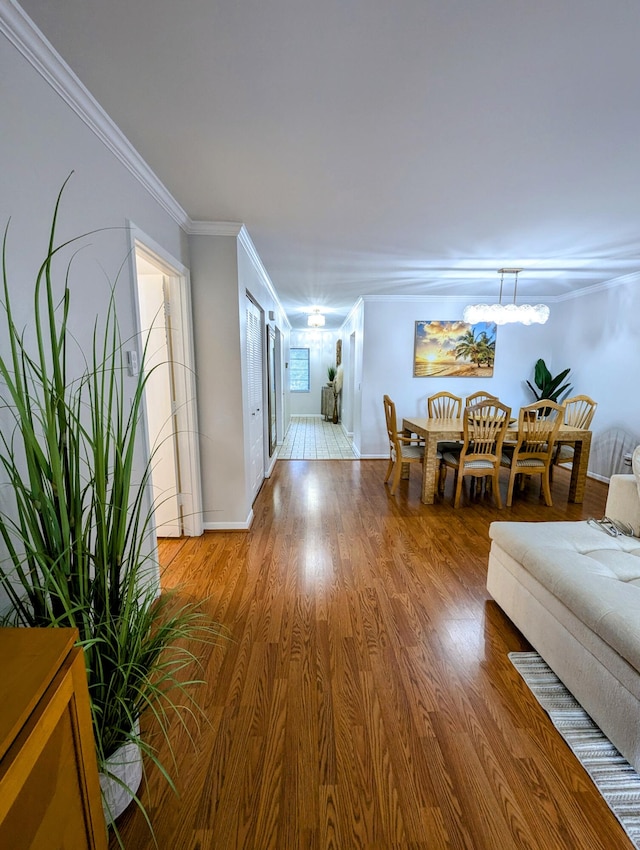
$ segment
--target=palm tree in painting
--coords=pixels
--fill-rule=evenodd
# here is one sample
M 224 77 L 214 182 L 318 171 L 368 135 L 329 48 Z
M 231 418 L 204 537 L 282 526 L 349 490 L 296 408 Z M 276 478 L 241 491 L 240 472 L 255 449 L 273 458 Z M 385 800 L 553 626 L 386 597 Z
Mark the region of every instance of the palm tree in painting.
M 493 367 L 495 356 L 495 339 L 490 339 L 484 330 L 480 335 L 477 341 L 479 356 L 479 364 L 482 363 L 489 367 Z
M 495 353 L 495 340 L 490 338 L 485 331 L 482 331 L 477 338 L 472 327 L 460 337 L 455 349 L 455 353 L 456 359 L 466 359 L 475 364 L 479 368 L 482 364 L 492 368 L 494 363 Z
M 468 329 L 460 338 L 456 345 L 455 352 L 456 359 L 467 359 L 479 366 L 479 346 L 472 327 Z

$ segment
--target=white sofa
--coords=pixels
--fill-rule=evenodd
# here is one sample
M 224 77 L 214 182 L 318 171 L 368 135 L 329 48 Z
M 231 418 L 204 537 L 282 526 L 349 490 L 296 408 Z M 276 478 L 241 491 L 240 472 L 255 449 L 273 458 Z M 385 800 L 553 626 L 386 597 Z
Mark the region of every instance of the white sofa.
M 629 762 L 640 772 L 640 541 L 639 537 L 612 536 L 584 521 L 531 523 L 495 522 L 490 526 L 491 547 L 488 569 L 487 588 L 495 600 Z M 634 475 L 614 475 L 611 479 L 605 515 L 631 524 L 635 535 L 640 535 L 640 446 L 634 454 Z

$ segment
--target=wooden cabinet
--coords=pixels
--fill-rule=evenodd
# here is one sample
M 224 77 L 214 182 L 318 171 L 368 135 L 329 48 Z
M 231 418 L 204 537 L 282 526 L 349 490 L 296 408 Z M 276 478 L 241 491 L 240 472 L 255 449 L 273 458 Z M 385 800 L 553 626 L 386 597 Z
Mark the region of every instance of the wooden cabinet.
M 321 414 L 324 418 L 326 420 L 332 419 L 334 408 L 334 394 L 332 386 L 323 386 L 321 392 Z
M 84 661 L 82 650 L 74 646 L 78 633 L 72 629 L 47 628 L 43 629 L 0 629 L 0 847 L 21 850 L 107 850 L 107 835 L 101 799 Z
M 322 387 L 321 404 L 321 415 L 324 416 L 325 420 L 333 420 L 335 409 L 339 421 L 340 413 L 341 393 L 338 393 L 338 398 L 335 397 L 333 385 Z

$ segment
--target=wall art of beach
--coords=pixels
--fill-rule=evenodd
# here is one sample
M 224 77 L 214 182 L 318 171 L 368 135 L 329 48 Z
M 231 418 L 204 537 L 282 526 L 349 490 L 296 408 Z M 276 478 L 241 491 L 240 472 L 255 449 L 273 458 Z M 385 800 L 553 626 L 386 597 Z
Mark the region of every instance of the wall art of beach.
M 414 377 L 492 377 L 495 356 L 496 334 L 496 323 L 478 323 L 473 325 L 460 321 L 415 321 Z

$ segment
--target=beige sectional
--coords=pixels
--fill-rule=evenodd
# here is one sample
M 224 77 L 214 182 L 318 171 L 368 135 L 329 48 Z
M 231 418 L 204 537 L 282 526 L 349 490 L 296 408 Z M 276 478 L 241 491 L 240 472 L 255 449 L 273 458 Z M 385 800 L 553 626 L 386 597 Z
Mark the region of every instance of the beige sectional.
M 495 522 L 490 526 L 491 547 L 488 569 L 487 587 L 491 595 L 632 765 L 640 772 L 640 538 L 622 536 L 614 537 L 584 521 L 531 523 Z M 635 535 L 640 535 L 640 450 L 634 454 L 634 475 L 614 475 L 611 479 L 605 515 L 632 525 Z

